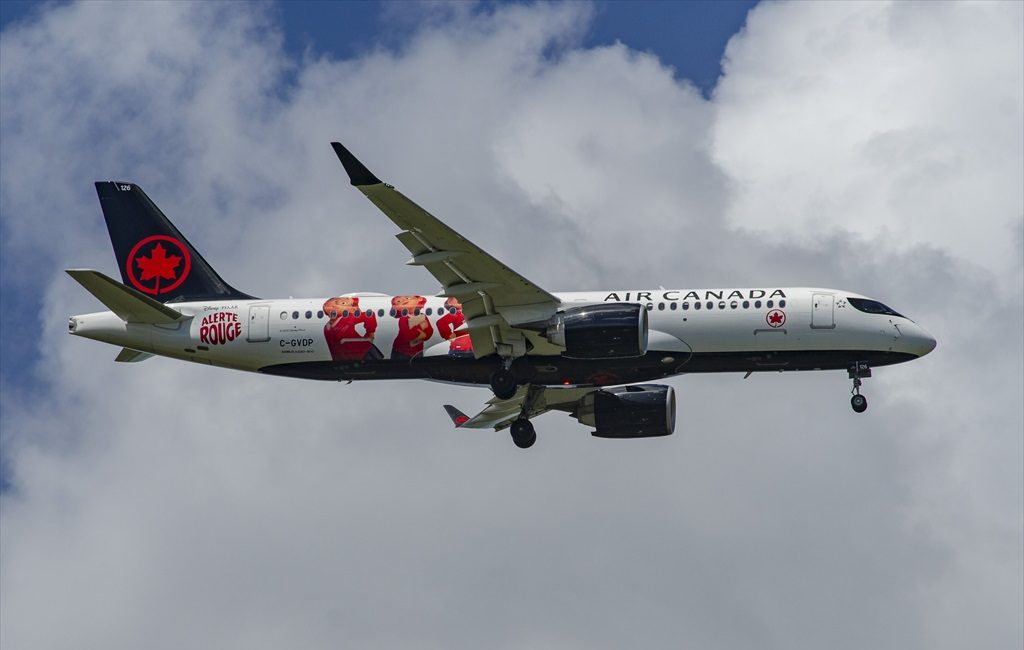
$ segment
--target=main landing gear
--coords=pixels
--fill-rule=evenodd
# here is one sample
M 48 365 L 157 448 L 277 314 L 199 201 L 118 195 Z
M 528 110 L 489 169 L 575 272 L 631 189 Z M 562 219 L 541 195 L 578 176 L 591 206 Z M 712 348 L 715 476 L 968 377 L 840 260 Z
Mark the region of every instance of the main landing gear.
M 522 449 L 526 449 L 532 446 L 536 441 L 536 433 L 533 425 L 526 417 L 521 417 L 513 422 L 511 426 L 511 436 L 516 446 Z
M 506 367 L 496 369 L 491 376 L 491 389 L 494 393 L 494 396 L 500 399 L 509 399 L 516 394 L 516 377 L 514 373 Z
M 529 384 L 523 400 L 519 417 L 510 425 L 510 431 L 512 439 L 516 446 L 522 449 L 530 448 L 536 441 L 536 431 L 529 419 L 534 410 L 535 403 L 543 390 Z
M 871 377 L 871 372 L 870 368 L 866 362 L 857 362 L 848 369 L 848 376 L 853 382 L 851 402 L 852 409 L 857 413 L 863 413 L 867 408 L 867 401 L 866 397 L 860 394 L 860 388 L 862 384 L 862 378 Z

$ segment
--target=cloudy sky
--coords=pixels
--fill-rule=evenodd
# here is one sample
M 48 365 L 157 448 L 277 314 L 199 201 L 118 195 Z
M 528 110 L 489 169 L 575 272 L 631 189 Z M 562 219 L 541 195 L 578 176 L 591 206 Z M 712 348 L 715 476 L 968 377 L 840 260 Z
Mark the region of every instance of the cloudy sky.
M 1024 381 L 1024 3 L 768 3 L 736 16 L 662 13 L 655 24 L 611 20 L 621 8 L 605 4 L 372 5 L 311 19 L 271 4 L 91 2 L 37 6 L 5 22 L 0 40 L 0 188 L 3 300 L 0 640 L 5 648 L 622 648 L 1019 648 L 1024 642 Z M 538 418 L 538 445 L 524 454 L 502 433 L 452 430 L 441 403 L 474 410 L 489 392 L 422 382 L 329 384 L 243 374 L 158 359 L 128 366 L 111 362 L 117 349 L 66 335 L 66 316 L 100 308 L 61 269 L 86 266 L 117 275 L 92 181 L 138 181 L 230 283 L 258 296 L 325 295 L 354 290 L 432 292 L 432 277 L 408 266 L 391 224 L 349 185 L 328 143 L 340 139 L 382 177 L 537 283 L 552 290 L 655 286 L 832 286 L 872 295 L 921 322 L 940 341 L 936 352 L 914 363 L 878 370 L 864 387 L 872 406 L 862 417 L 851 413 L 846 373 L 676 377 L 680 409 L 676 435 L 656 440 L 601 441 L 561 413 Z M 717 34 L 731 24 L 712 56 L 689 68 L 670 34 Z M 347 41 L 319 42 L 334 24 Z

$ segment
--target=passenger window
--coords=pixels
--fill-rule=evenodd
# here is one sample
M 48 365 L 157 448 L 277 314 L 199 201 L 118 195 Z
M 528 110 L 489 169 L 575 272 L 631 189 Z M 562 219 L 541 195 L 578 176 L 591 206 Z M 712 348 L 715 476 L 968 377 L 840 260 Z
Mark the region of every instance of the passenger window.
M 356 309 L 354 312 L 354 316 L 358 318 L 361 314 L 362 313 L 360 309 Z
M 767 307 L 769 308 L 773 308 L 774 304 L 772 300 L 768 300 L 766 304 Z
M 687 302 L 683 302 L 681 306 L 681 309 L 684 310 L 684 311 L 689 309 L 689 303 Z
M 738 307 L 738 303 L 736 301 L 732 301 L 730 304 L 730 308 L 732 309 L 736 309 Z
M 713 302 L 709 301 L 707 301 L 706 304 L 706 309 L 713 309 Z
M 420 314 L 420 308 L 415 308 L 414 310 L 414 314 L 415 316 L 419 316 Z
M 663 303 L 658 303 L 658 309 L 659 311 L 663 311 L 665 308 L 665 304 Z
M 403 317 L 407 316 L 409 315 L 409 311 L 407 308 L 403 308 L 401 313 Z
M 750 306 L 750 302 L 746 300 L 744 301 L 743 301 L 742 305 L 744 309 L 748 309 Z
M 670 303 L 669 304 L 669 308 L 672 310 L 676 310 L 677 308 L 677 304 L 674 302 Z
M 312 317 L 312 312 L 310 311 L 306 311 L 305 314 L 305 318 L 307 319 L 311 319 Z
M 432 308 L 428 307 L 427 309 L 426 307 L 426 314 L 427 316 L 431 316 L 432 314 Z
M 390 315 L 393 317 L 397 317 L 397 312 L 393 307 L 390 311 Z
M 342 311 L 342 318 L 347 318 L 349 314 L 348 310 L 347 309 Z
M 378 315 L 379 317 L 383 317 L 385 314 L 384 310 L 383 309 L 379 309 L 378 311 Z
M 320 309 L 317 313 L 317 317 L 318 319 L 322 319 L 324 315 L 324 312 L 321 310 Z
M 293 311 L 292 314 L 292 318 L 294 319 L 298 319 L 299 317 L 299 312 L 297 311 Z
M 784 300 L 780 300 L 779 303 L 779 307 L 781 308 L 785 308 L 786 304 L 786 301 Z
M 755 308 L 760 309 L 762 305 L 762 303 L 760 300 L 756 300 L 754 304 Z
M 648 311 L 652 311 L 653 309 L 653 305 L 652 303 L 648 303 L 646 304 L 646 308 Z
M 287 312 L 282 311 L 280 314 L 281 321 L 282 320 L 286 320 L 287 318 Z
M 719 301 L 719 309 L 725 309 L 726 305 L 725 301 L 721 301 L 720 303 Z
M 696 310 L 700 310 L 702 305 L 703 304 L 699 302 L 695 302 L 694 305 L 694 309 Z

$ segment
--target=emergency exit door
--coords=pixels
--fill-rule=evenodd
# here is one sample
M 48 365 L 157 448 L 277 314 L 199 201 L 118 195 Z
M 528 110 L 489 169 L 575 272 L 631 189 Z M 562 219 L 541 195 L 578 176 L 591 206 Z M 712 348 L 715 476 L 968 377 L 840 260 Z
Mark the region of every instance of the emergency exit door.
M 815 329 L 831 329 L 835 328 L 834 312 L 835 306 L 835 294 L 815 293 L 812 296 L 812 318 L 811 327 Z
M 250 307 L 247 341 L 252 342 L 264 342 L 269 341 L 269 305 L 258 305 Z

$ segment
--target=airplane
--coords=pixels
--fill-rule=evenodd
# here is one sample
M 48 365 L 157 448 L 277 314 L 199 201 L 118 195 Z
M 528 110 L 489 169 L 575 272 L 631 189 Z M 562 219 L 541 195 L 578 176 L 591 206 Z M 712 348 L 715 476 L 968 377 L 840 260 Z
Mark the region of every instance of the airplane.
M 351 182 L 400 229 L 396 237 L 412 254 L 406 264 L 423 267 L 442 285 L 437 295 L 354 292 L 316 298 L 261 299 L 239 291 L 224 281 L 136 183 L 116 181 L 94 183 L 123 282 L 95 270 L 72 269 L 65 271 L 110 310 L 70 317 L 69 333 L 122 347 L 115 362 L 140 362 L 154 355 L 220 367 L 295 378 L 340 381 L 414 378 L 490 387 L 494 396 L 477 415 L 469 416 L 451 405 L 443 406 L 457 428 L 508 429 L 515 446 L 526 449 L 537 440 L 531 419 L 550 410 L 566 412 L 601 438 L 639 438 L 671 435 L 675 427 L 676 398 L 672 386 L 641 383 L 682 374 L 827 370 L 846 370 L 852 383 L 851 407 L 860 414 L 868 407 L 860 386 L 874 368 L 909 361 L 932 352 L 937 341 L 921 326 L 881 302 L 851 291 L 805 287 L 771 287 L 549 292 L 506 266 L 369 171 L 348 149 L 334 141 L 333 148 Z

